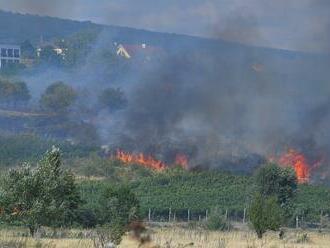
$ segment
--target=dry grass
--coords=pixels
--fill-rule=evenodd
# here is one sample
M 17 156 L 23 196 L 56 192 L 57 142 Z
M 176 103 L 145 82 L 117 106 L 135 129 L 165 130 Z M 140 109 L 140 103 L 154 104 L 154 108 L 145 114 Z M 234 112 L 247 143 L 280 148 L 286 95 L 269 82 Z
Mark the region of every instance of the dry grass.
M 186 247 L 215 248 L 235 248 L 239 247 L 246 248 L 298 248 L 326 248 L 330 247 L 330 233 L 321 233 L 309 231 L 310 232 L 296 231 L 288 231 L 283 240 L 279 240 L 278 233 L 268 233 L 262 240 L 258 240 L 254 232 L 246 231 L 216 232 L 210 232 L 203 230 L 190 230 L 174 228 L 175 229 L 158 229 L 152 236 L 152 240 L 161 247 L 179 248 L 192 243 L 194 244 Z M 307 236 L 303 235 L 307 233 Z
M 330 233 L 326 232 L 320 233 L 316 231 L 307 231 L 309 232 L 291 230 L 286 232 L 284 240 L 280 240 L 277 233 L 268 233 L 262 240 L 258 240 L 253 232 L 247 231 L 215 232 L 211 232 L 203 230 L 192 230 L 175 227 L 157 228 L 153 230 L 151 234 L 152 243 L 141 246 L 131 238 L 126 236 L 119 248 L 149 248 L 153 247 L 166 248 L 179 248 L 188 247 L 211 248 L 299 248 L 323 248 L 330 247 Z M 0 233 L 0 247 L 21 248 L 26 247 L 30 248 L 34 247 L 45 248 L 84 248 L 93 247 L 93 241 L 89 239 L 70 238 L 62 239 L 35 239 L 23 237 L 17 234 L 17 230 L 2 230 Z

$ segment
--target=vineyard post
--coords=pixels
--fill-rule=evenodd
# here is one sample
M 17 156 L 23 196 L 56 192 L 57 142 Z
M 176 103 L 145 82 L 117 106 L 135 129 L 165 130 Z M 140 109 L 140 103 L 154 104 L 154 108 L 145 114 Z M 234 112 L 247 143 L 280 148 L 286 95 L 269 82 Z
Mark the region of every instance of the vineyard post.
M 148 216 L 148 221 L 151 222 L 151 209 L 149 207 Z
M 190 209 L 188 209 L 188 213 L 187 217 L 189 217 L 187 219 L 189 223 L 190 220 Z
M 246 208 L 244 208 L 243 217 L 243 224 L 245 224 L 246 218 Z
M 320 213 L 320 229 L 322 229 L 323 225 L 323 210 L 321 210 Z
M 208 218 L 208 210 L 206 210 L 205 213 L 205 219 L 207 222 Z
M 300 217 L 296 216 L 296 229 L 300 228 L 299 227 L 299 218 Z
M 174 212 L 173 221 L 176 222 L 176 212 Z
M 225 217 L 226 221 L 228 218 L 228 210 L 226 208 Z
M 169 208 L 168 222 L 172 221 L 171 220 L 171 208 Z
M 199 215 L 199 222 L 201 222 L 201 215 Z

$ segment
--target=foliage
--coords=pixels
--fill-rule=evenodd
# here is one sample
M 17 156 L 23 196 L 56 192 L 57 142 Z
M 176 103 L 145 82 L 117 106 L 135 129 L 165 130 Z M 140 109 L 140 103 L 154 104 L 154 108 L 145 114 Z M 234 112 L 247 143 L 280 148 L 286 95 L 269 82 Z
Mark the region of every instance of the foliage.
M 36 55 L 36 50 L 29 40 L 25 40 L 25 41 L 21 43 L 21 52 L 22 58 L 34 59 Z
M 277 202 L 277 199 L 274 197 L 265 197 L 259 193 L 257 193 L 253 200 L 249 210 L 250 219 L 254 229 L 256 231 L 258 238 L 262 238 L 263 235 L 267 230 L 271 230 L 275 231 L 279 229 L 281 222 L 282 211 L 280 207 Z
M 213 208 L 215 209 L 212 209 L 209 216 L 208 217 L 206 225 L 207 229 L 212 230 L 220 230 L 225 231 L 223 230 L 228 230 L 231 228 L 228 220 L 224 213 L 218 208 Z
M 283 210 L 283 215 L 282 221 L 289 225 L 293 223 L 295 209 L 294 202 L 294 197 L 296 196 L 297 188 L 297 180 L 295 172 L 292 168 L 286 167 L 284 168 L 272 163 L 270 163 L 260 168 L 256 173 L 255 178 L 256 190 L 262 197 L 266 198 L 271 197 L 275 197 L 279 205 Z
M 57 54 L 55 50 L 54 51 L 55 47 L 50 45 L 49 45 L 42 48 L 41 47 L 39 58 L 39 63 L 49 65 L 54 65 L 58 66 L 61 65 L 62 59 L 61 55 Z
M 187 210 L 190 209 L 191 215 L 191 220 L 198 220 L 199 216 L 205 217 L 205 211 L 215 208 L 219 208 L 223 211 L 228 210 L 228 216 L 243 219 L 244 208 L 248 205 L 254 194 L 250 186 L 254 183 L 254 178 L 246 176 L 242 176 L 229 174 L 222 171 L 189 171 L 174 169 L 169 169 L 163 172 L 156 172 L 144 168 L 140 166 L 124 166 L 121 162 L 107 158 L 103 159 L 96 155 L 72 161 L 73 169 L 78 173 L 90 176 L 104 177 L 106 180 L 98 181 L 84 181 L 80 183 L 80 189 L 83 197 L 86 201 L 88 206 L 93 206 L 109 183 L 129 183 L 140 202 L 141 212 L 145 218 L 148 216 L 149 207 L 152 211 L 152 219 L 168 219 L 168 209 L 171 208 L 177 219 L 187 220 Z M 324 215 L 330 215 L 330 190 L 325 187 L 310 185 L 298 185 L 295 197 L 290 200 L 290 214 L 295 217 L 294 212 L 296 212 L 308 222 L 319 222 L 320 218 L 320 212 L 322 211 Z M 284 208 L 284 219 L 288 218 L 287 215 L 287 208 Z
M 4 104 L 12 104 L 16 105 L 18 103 L 25 103 L 29 101 L 31 97 L 29 91 L 25 82 L 12 82 L 7 80 L 1 79 L 0 80 L 0 103 Z
M 284 168 L 280 167 L 275 164 L 268 164 L 265 166 L 260 168 L 257 172 L 255 178 L 256 183 L 257 187 L 257 191 L 264 197 L 269 196 L 273 196 L 277 197 L 278 201 L 281 206 L 287 205 L 295 195 L 297 188 L 297 181 L 295 173 L 293 169 L 288 167 Z
M 70 67 L 78 65 L 86 61 L 83 60 L 86 59 L 91 51 L 93 47 L 99 34 L 99 30 L 95 29 L 91 29 L 89 28 L 75 33 L 69 37 L 65 40 L 58 41 L 56 42 L 58 46 L 66 50 L 65 56 L 65 60 L 63 61 L 64 65 Z
M 62 152 L 63 158 L 72 160 L 73 158 L 78 159 L 78 158 L 87 157 L 91 153 L 96 152 L 98 148 L 96 147 L 84 145 L 73 145 L 68 142 L 59 141 L 47 139 L 43 139 L 38 136 L 30 134 L 22 134 L 18 135 L 0 135 L 0 167 L 13 167 L 17 165 L 26 161 L 29 161 L 33 163 L 41 159 L 41 155 L 43 154 L 44 150 L 49 149 L 54 145 L 59 146 Z
M 53 148 L 49 153 L 48 151 L 34 170 L 30 165 L 26 164 L 17 169 L 12 169 L 3 179 L 1 190 L 0 201 L 2 208 L 2 220 L 8 222 L 18 221 L 25 224 L 29 229 L 32 236 L 41 225 L 50 226 L 59 226 L 71 224 L 75 218 L 75 212 L 81 200 L 75 184 L 74 177 L 70 172 L 62 170 L 61 166 L 60 153 L 57 148 Z
M 99 103 L 102 108 L 105 108 L 112 112 L 113 111 L 119 110 L 123 108 L 127 105 L 127 100 L 122 90 L 118 88 L 117 89 L 111 88 L 107 88 L 109 89 L 106 89 L 100 94 L 99 99 Z
M 110 230 L 110 238 L 114 243 L 119 244 L 121 240 L 121 238 L 128 229 L 129 222 L 130 223 L 138 218 L 139 203 L 133 192 L 127 187 L 123 186 L 116 188 L 108 188 L 104 193 L 103 197 L 101 201 L 102 218 L 101 222 L 104 222 L 104 227 Z
M 249 190 L 248 187 L 252 182 L 251 178 L 243 176 L 237 176 L 218 171 L 189 172 L 178 168 L 169 169 L 163 172 L 156 172 L 148 170 L 140 166 L 125 166 L 121 163 L 115 160 L 113 161 L 108 159 L 104 160 L 95 158 L 89 158 L 84 163 L 88 164 L 89 171 L 95 173 L 99 176 L 105 176 L 108 180 L 98 181 L 87 181 L 81 182 L 80 187 L 83 197 L 86 201 L 88 206 L 94 206 L 105 188 L 109 185 L 109 182 L 124 183 L 129 183 L 133 191 L 139 200 L 141 208 L 141 214 L 147 218 L 149 207 L 153 212 L 154 218 L 165 216 L 168 217 L 168 209 L 172 208 L 172 213 L 176 213 L 177 219 L 187 220 L 187 210 L 190 209 L 191 213 L 191 219 L 198 219 L 199 215 L 205 216 L 205 211 L 217 207 L 223 210 L 227 209 L 229 214 L 237 214 L 243 217 L 243 210 L 248 199 Z
M 73 104 L 77 96 L 76 93 L 73 88 L 67 85 L 62 82 L 56 82 L 47 87 L 47 88 L 44 93 L 41 97 L 40 102 L 41 105 L 44 109 L 56 112 L 63 112 L 67 111 L 69 107 Z

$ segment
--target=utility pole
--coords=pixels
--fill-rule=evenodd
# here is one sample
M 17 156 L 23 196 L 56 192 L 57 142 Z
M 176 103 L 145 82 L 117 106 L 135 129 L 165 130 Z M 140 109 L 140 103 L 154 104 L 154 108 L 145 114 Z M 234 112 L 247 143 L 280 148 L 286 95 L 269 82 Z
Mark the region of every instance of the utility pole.
M 207 222 L 208 218 L 208 210 L 206 210 L 205 213 L 205 219 Z

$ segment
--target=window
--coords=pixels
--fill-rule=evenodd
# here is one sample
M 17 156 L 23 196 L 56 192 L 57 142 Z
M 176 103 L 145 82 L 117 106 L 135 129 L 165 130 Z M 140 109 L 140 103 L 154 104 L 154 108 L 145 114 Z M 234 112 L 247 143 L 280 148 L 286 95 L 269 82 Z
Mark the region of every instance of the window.
M 8 57 L 13 57 L 13 49 L 8 49 L 7 53 L 8 51 Z
M 8 55 L 8 57 L 13 57 L 14 56 L 13 49 L 9 48 L 7 51 Z
M 20 63 L 19 62 L 19 60 L 15 59 L 14 62 L 16 64 Z
M 20 54 L 19 53 L 19 49 L 14 49 L 14 57 L 17 58 L 18 58 Z
M 3 48 L 1 48 L 1 57 L 7 57 L 7 49 Z
M 7 66 L 5 65 L 7 64 L 6 61 L 7 63 L 6 59 L 1 59 L 1 67 Z

